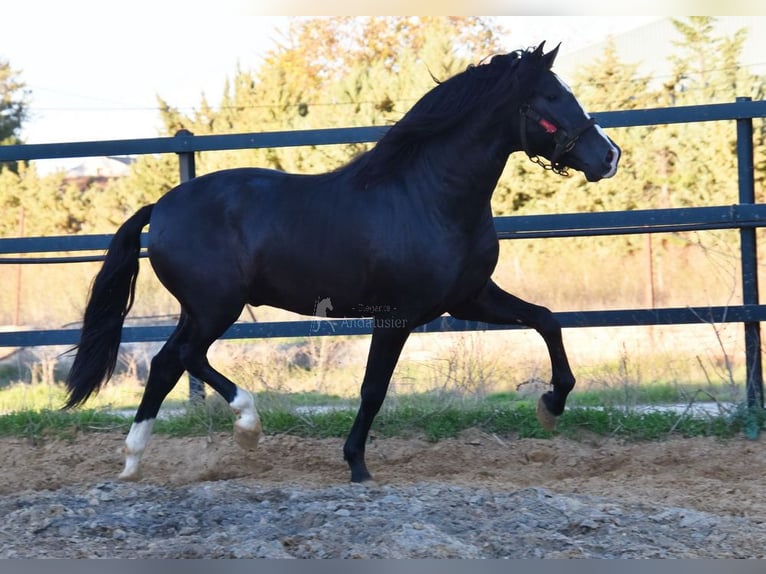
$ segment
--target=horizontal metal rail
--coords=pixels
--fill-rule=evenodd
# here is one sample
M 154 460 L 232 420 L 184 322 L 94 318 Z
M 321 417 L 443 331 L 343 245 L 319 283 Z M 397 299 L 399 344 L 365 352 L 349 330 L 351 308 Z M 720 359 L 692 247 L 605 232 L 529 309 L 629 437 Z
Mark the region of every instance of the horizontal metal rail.
M 763 380 L 761 370 L 760 322 L 766 320 L 766 306 L 759 304 L 756 266 L 757 256 L 754 229 L 766 226 L 766 205 L 756 205 L 753 190 L 752 120 L 766 118 L 766 102 L 739 98 L 732 103 L 593 113 L 597 121 L 604 129 L 718 121 L 737 121 L 737 153 L 740 195 L 738 205 L 592 213 L 578 213 L 494 218 L 499 239 L 522 239 L 677 232 L 720 229 L 740 229 L 743 284 L 743 305 L 729 307 L 644 309 L 566 312 L 556 314 L 563 327 L 582 327 L 737 322 L 745 324 L 748 373 L 748 404 L 763 406 Z M 0 162 L 78 157 L 174 153 L 179 155 L 182 179 L 193 176 L 194 153 L 206 151 L 327 145 L 376 142 L 386 133 L 387 126 L 198 136 L 182 131 L 172 137 L 73 143 L 0 146 Z M 13 264 L 67 263 L 101 260 L 110 239 L 109 234 L 59 237 L 0 238 L 0 263 Z M 373 326 L 372 319 L 325 319 L 268 323 L 236 323 L 226 333 L 223 338 L 255 338 L 369 334 Z M 24 331 L 0 333 L 0 347 L 77 344 L 79 329 Z M 483 324 L 442 317 L 415 330 L 419 332 L 513 329 L 522 327 Z M 125 326 L 124 342 L 164 341 L 173 330 L 172 326 Z M 47 253 L 67 253 L 59 256 L 40 256 Z
M 635 326 L 712 323 L 727 323 L 758 322 L 766 320 L 766 305 L 742 305 L 731 307 L 700 307 L 559 312 L 555 314 L 563 328 Z M 375 323 L 373 318 L 349 318 L 345 319 L 315 319 L 268 322 L 237 322 L 224 333 L 221 339 L 297 338 L 312 336 L 369 335 Z M 0 332 L 0 347 L 71 346 L 78 344 L 80 329 L 57 329 L 53 330 L 32 330 Z M 417 328 L 412 332 L 423 333 L 510 330 L 525 329 L 520 325 L 499 325 L 480 322 L 459 320 L 449 316 L 443 316 Z M 122 343 L 137 342 L 165 342 L 176 326 L 166 325 L 162 326 L 124 326 Z
M 766 204 L 736 204 L 727 206 L 692 207 L 626 211 L 559 214 L 495 218 L 495 225 L 499 238 L 507 239 L 615 235 L 677 232 L 700 230 L 753 228 L 766 226 Z
M 501 216 L 494 219 L 499 239 L 520 239 L 678 232 L 698 230 L 754 228 L 766 226 L 766 204 L 736 204 L 727 206 L 697 207 L 626 211 L 518 216 Z M 111 238 L 109 234 L 80 236 L 56 236 L 17 238 L 0 238 L 0 264 L 32 264 L 86 262 L 103 260 L 103 254 L 97 255 L 50 257 L 4 257 L 5 254 L 35 254 L 52 252 L 105 251 Z M 146 245 L 146 232 L 142 237 L 142 245 Z
M 370 126 L 366 127 L 338 128 L 214 135 L 179 135 L 167 137 L 124 140 L 76 142 L 61 144 L 29 144 L 18 146 L 0 146 L 0 161 L 12 161 L 126 155 L 141 155 L 163 153 L 184 153 L 210 151 L 291 147 L 361 143 L 370 143 L 379 140 L 388 128 L 383 126 Z
M 212 135 L 199 135 L 183 134 L 170 137 L 118 140 L 0 146 L 0 162 L 120 155 L 138 155 L 162 153 L 188 153 L 193 152 L 343 144 L 376 142 L 389 129 L 385 125 L 359 127 Z M 616 128 L 668 124 L 732 120 L 760 117 L 766 117 L 766 101 L 738 101 L 729 103 L 634 110 L 600 112 L 591 114 L 603 128 Z

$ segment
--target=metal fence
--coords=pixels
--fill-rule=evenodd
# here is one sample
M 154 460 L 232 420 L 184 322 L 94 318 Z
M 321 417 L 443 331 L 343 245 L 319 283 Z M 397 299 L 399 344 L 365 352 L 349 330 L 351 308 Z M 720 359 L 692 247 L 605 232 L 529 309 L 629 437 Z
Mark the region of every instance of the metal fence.
M 563 237 L 657 233 L 719 229 L 739 229 L 741 251 L 742 304 L 710 307 L 649 308 L 556 313 L 563 327 L 630 326 L 733 322 L 744 324 L 747 377 L 747 397 L 749 405 L 764 407 L 760 322 L 766 320 L 766 305 L 760 304 L 758 282 L 756 228 L 766 226 L 766 204 L 755 203 L 753 145 L 753 119 L 766 117 L 766 101 L 752 101 L 748 98 L 738 98 L 734 103 L 594 113 L 601 127 L 608 128 L 716 121 L 736 122 L 739 202 L 734 205 L 607 212 L 504 217 L 494 218 L 499 239 Z M 364 127 L 282 132 L 195 136 L 185 130 L 173 137 L 93 142 L 0 146 L 0 162 L 96 156 L 176 153 L 179 159 L 179 177 L 182 181 L 195 176 L 195 154 L 204 151 L 377 142 L 387 128 Z M 109 235 L 0 238 L 0 264 L 27 264 L 66 263 L 99 260 L 110 239 Z M 222 338 L 257 338 L 284 337 L 370 334 L 372 325 L 365 321 L 321 320 L 235 323 Z M 28 347 L 50 345 L 75 345 L 79 337 L 79 329 L 48 329 L 0 333 L 0 347 Z M 523 328 L 515 325 L 503 326 L 459 320 L 444 316 L 414 330 L 422 333 Z M 123 330 L 123 342 L 164 341 L 174 328 L 169 326 L 126 326 Z M 49 255 L 64 252 L 78 255 Z

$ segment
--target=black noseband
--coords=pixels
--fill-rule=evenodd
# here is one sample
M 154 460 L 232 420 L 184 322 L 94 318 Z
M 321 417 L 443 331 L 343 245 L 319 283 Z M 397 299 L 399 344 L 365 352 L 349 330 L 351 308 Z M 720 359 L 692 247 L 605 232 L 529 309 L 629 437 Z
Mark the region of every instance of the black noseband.
M 559 160 L 563 155 L 573 149 L 581 135 L 596 124 L 595 119 L 590 118 L 571 133 L 562 128 L 557 127 L 554 123 L 543 117 L 528 105 L 523 105 L 520 109 L 521 118 L 520 127 L 520 135 L 522 147 L 532 161 L 545 169 L 564 176 L 569 175 L 566 167 Z M 554 152 L 549 165 L 540 157 L 529 152 L 527 142 L 527 119 L 542 127 L 548 133 L 552 135 L 555 143 Z

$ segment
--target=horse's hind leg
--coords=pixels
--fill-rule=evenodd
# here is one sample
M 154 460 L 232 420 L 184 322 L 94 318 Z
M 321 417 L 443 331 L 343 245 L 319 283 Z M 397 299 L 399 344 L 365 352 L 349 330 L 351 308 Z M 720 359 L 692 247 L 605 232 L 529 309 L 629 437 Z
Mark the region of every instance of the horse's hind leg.
M 244 389 L 240 388 L 220 373 L 210 366 L 205 355 L 206 350 L 196 349 L 186 349 L 184 356 L 184 364 L 189 373 L 210 385 L 223 397 L 237 416 L 234 426 L 234 439 L 243 450 L 250 451 L 255 450 L 259 442 L 262 430 L 262 426 L 252 394 Z
M 238 317 L 242 307 L 236 308 L 230 304 L 217 305 L 210 301 L 210 309 L 216 309 L 215 313 L 193 316 L 189 321 L 190 326 L 188 339 L 180 346 L 180 357 L 183 367 L 193 376 L 205 382 L 220 394 L 238 416 L 234 424 L 234 434 L 237 444 L 245 450 L 251 451 L 257 447 L 262 429 L 261 421 L 257 412 L 253 396 L 246 390 L 240 388 L 210 365 L 206 355 L 210 346 Z
M 563 413 L 567 397 L 575 384 L 575 379 L 572 373 L 563 344 L 561 328 L 557 320 L 547 308 L 529 303 L 504 291 L 491 281 L 476 297 L 449 311 L 456 318 L 500 324 L 523 324 L 536 330 L 543 337 L 549 352 L 552 372 L 551 379 L 552 389 L 541 396 L 538 403 L 537 418 L 541 425 L 548 430 L 555 429 L 557 418 Z
M 239 416 L 235 424 L 235 438 L 241 447 L 252 451 L 257 445 L 261 431 L 261 423 L 251 394 L 235 385 L 210 367 L 205 356 L 206 351 L 212 343 L 235 319 L 221 326 L 226 321 L 220 321 L 216 330 L 201 329 L 198 321 L 192 319 L 184 312 L 177 328 L 157 355 L 152 359 L 150 372 L 142 399 L 125 443 L 125 467 L 119 478 L 126 480 L 137 480 L 140 476 L 140 461 L 149 440 L 161 403 L 177 382 L 184 370 L 209 384 L 220 393 Z
M 125 442 L 125 466 L 119 478 L 125 480 L 137 480 L 140 476 L 140 462 L 144 451 L 148 444 L 155 421 L 162 402 L 175 385 L 183 372 L 179 354 L 179 335 L 182 334 L 186 316 L 182 315 L 177 328 L 156 356 L 152 359 L 149 375 L 142 399 Z

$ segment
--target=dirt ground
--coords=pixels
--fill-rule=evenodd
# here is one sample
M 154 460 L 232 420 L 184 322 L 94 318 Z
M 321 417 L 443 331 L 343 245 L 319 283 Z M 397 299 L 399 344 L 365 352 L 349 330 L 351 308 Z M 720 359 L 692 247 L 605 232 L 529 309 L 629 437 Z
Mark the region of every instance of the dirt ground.
M 631 443 L 598 437 L 575 441 L 559 437 L 547 440 L 500 437 L 473 430 L 456 438 L 435 443 L 414 439 L 374 439 L 368 447 L 368 465 L 378 484 L 404 485 L 426 482 L 493 487 L 505 490 L 540 486 L 557 492 L 595 495 L 631 502 L 648 502 L 746 518 L 766 523 L 766 455 L 762 440 L 699 438 L 680 438 L 654 443 Z M 227 433 L 207 437 L 177 438 L 155 435 L 145 454 L 141 483 L 157 485 L 183 485 L 236 478 L 260 485 L 320 487 L 347 483 L 349 473 L 341 455 L 342 439 L 309 439 L 283 435 L 264 437 L 255 455 L 247 458 Z M 1 438 L 2 459 L 0 495 L 54 489 L 65 486 L 93 484 L 115 478 L 122 466 L 122 433 L 86 433 L 73 440 L 43 440 L 35 443 L 21 438 Z

